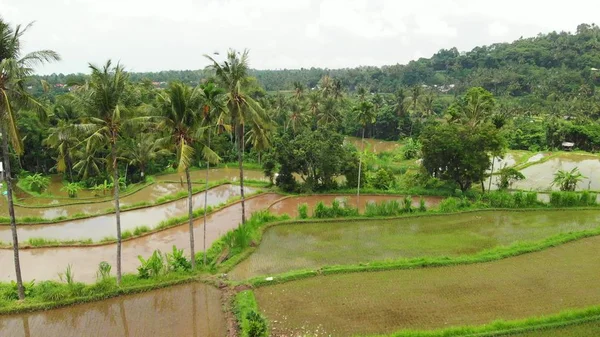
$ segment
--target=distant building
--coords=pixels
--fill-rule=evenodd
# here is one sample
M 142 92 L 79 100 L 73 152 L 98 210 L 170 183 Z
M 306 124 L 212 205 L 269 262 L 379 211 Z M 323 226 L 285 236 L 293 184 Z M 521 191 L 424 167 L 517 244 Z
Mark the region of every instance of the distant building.
M 573 148 L 575 144 L 572 142 L 562 142 L 562 146 L 563 150 L 567 151 L 571 151 Z

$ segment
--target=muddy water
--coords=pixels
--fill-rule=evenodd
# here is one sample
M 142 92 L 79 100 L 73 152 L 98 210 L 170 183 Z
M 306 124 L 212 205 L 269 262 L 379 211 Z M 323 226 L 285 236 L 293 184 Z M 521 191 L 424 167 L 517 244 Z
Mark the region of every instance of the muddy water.
M 71 247 L 32 249 L 21 250 L 20 254 L 23 276 L 24 280 L 35 280 L 58 279 L 58 273 L 63 272 L 68 264 L 72 265 L 76 281 L 89 282 L 95 281 L 95 276 L 99 262 L 106 261 L 113 265 L 113 271 L 116 263 L 116 244 L 94 247 Z M 123 272 L 135 272 L 139 264 L 138 255 L 149 257 L 156 248 L 164 252 L 171 251 L 173 244 L 189 253 L 189 234 L 187 225 L 182 225 L 140 238 L 124 242 L 122 246 Z M 237 227 L 241 221 L 241 205 L 238 203 L 208 216 L 206 241 L 208 247 L 217 239 L 229 230 Z M 15 280 L 12 250 L 1 249 L 0 254 L 0 280 Z M 274 193 L 269 193 L 249 199 L 246 203 L 246 211 L 248 216 L 255 211 L 263 209 L 282 196 Z M 202 251 L 203 243 L 203 220 L 199 219 L 194 223 L 195 229 L 195 245 L 197 251 Z
M 387 141 L 369 138 L 364 139 L 365 143 L 365 149 L 375 153 L 390 152 L 400 147 L 400 143 L 393 141 Z M 361 150 L 361 139 L 354 137 L 346 137 L 344 141 L 345 143 L 349 143 L 354 145 L 357 149 Z
M 493 212 L 489 211 L 439 216 L 431 216 L 390 220 L 365 220 L 357 222 L 303 223 L 276 226 L 267 230 L 258 249 L 229 273 L 230 279 L 241 280 L 261 275 L 267 275 L 308 268 L 312 269 L 330 265 L 354 264 L 403 258 L 414 258 L 426 256 L 457 256 L 476 253 L 488 249 L 512 244 L 518 241 L 538 241 L 557 234 L 597 228 L 600 221 L 600 211 L 563 211 Z
M 515 183 L 512 188 L 528 190 L 547 190 L 551 189 L 558 190 L 558 187 L 552 187 L 550 186 L 554 178 L 554 174 L 559 170 L 569 170 L 578 167 L 580 172 L 586 177 L 577 185 L 577 190 L 583 190 L 587 189 L 596 190 L 600 190 L 600 157 L 592 155 L 574 154 L 562 154 L 543 163 L 534 165 L 521 170 L 526 179 Z
M 309 214 L 311 214 L 318 202 L 322 202 L 326 205 L 330 206 L 333 201 L 338 200 L 341 204 L 346 202 L 353 207 L 357 207 L 357 199 L 356 195 L 338 196 L 340 195 L 313 195 L 311 196 L 303 196 L 286 198 L 272 205 L 269 210 L 277 214 L 287 214 L 294 218 L 298 216 L 298 205 L 306 203 L 309 209 Z M 385 195 L 360 195 L 360 211 L 364 210 L 367 203 L 379 202 L 391 200 L 395 200 L 402 202 L 404 198 L 403 196 Z M 426 207 L 431 208 L 437 206 L 443 198 L 441 197 L 422 197 L 425 201 Z M 413 207 L 419 207 L 419 196 L 412 196 L 412 203 Z
M 491 161 L 492 161 L 494 169 L 495 172 L 505 167 L 510 167 L 515 165 L 516 164 L 516 160 L 512 154 L 509 153 L 504 156 L 504 158 L 497 157 L 493 157 Z M 491 172 L 491 165 L 490 168 L 487 172 Z
M 19 239 L 25 241 L 30 238 L 61 239 L 59 240 L 91 239 L 96 242 L 107 236 L 116 237 L 115 218 L 115 213 L 83 219 L 62 222 L 54 224 L 30 225 L 18 226 Z M 156 227 L 161 221 L 188 214 L 188 199 L 185 198 L 157 206 L 121 212 L 121 221 L 122 231 L 131 230 L 138 226 Z M 216 187 L 208 191 L 208 206 L 215 206 L 226 201 L 230 198 L 240 194 L 240 186 L 227 184 Z M 3 225 L 0 229 L 0 241 L 10 242 L 12 237 L 10 227 Z M 204 206 L 205 192 L 194 194 L 192 206 L 196 209 Z M 253 193 L 257 189 L 250 187 L 245 187 L 245 193 Z
M 201 283 L 194 283 L 157 290 L 145 293 L 121 297 L 42 312 L 4 316 L 0 316 L 0 336 L 13 337 L 63 337 L 126 336 L 131 337 L 162 336 L 166 337 L 175 336 L 219 337 L 227 335 L 225 317 L 222 311 L 221 294 L 218 289 Z

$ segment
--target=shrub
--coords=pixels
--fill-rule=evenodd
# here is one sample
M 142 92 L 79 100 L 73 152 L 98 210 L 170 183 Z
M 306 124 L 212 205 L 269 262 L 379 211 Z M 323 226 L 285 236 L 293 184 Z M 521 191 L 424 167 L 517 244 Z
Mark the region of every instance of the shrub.
M 439 207 L 440 211 L 445 212 L 453 212 L 457 211 L 461 209 L 467 208 L 470 206 L 470 202 L 465 197 L 459 198 L 450 197 L 445 199 L 440 202 Z
M 66 191 L 69 197 L 72 198 L 76 198 L 78 193 L 82 188 L 80 184 L 78 183 L 71 182 L 61 188 L 61 191 Z
M 10 286 L 5 288 L 0 297 L 1 297 L 7 300 L 18 300 L 18 287 L 16 282 L 15 281 L 11 281 Z M 29 282 L 23 282 L 23 286 L 25 295 L 25 297 L 29 297 L 33 294 L 33 290 L 35 286 L 35 280 L 33 280 Z
M 378 189 L 387 190 L 393 187 L 395 180 L 393 173 L 389 170 L 381 168 L 376 172 L 374 176 L 371 180 L 371 184 L 374 188 Z
M 298 210 L 299 218 L 302 219 L 307 219 L 308 217 L 308 206 L 306 203 L 302 203 L 304 204 L 298 205 Z
M 316 206 L 313 216 L 315 218 L 332 218 L 339 217 L 358 216 L 358 209 L 350 206 L 348 202 L 344 202 L 343 207 L 338 200 L 334 200 L 331 207 L 326 206 L 323 202 L 319 202 Z
M 47 177 L 42 176 L 39 172 L 35 174 L 31 175 L 24 178 L 24 183 L 27 189 L 33 192 L 40 193 L 41 193 L 45 190 L 46 190 L 50 183 L 50 179 Z
M 174 244 L 172 248 L 173 250 L 171 254 L 167 254 L 167 261 L 169 268 L 169 270 L 174 271 L 187 272 L 191 271 L 192 267 L 190 262 L 185 256 L 182 249 L 177 249 Z
M 407 213 L 411 213 L 413 211 L 412 206 L 412 197 L 410 196 L 405 196 L 403 200 L 403 212 Z
M 138 268 L 138 278 L 142 279 L 146 279 L 158 276 L 162 274 L 165 268 L 164 259 L 163 255 L 159 250 L 155 250 L 151 256 L 151 257 L 146 260 L 141 256 L 137 256 L 141 264 Z
M 420 197 L 419 202 L 419 211 L 422 212 L 426 212 L 427 210 L 424 198 L 422 197 Z
M 367 203 L 365 210 L 365 216 L 369 217 L 380 216 L 391 216 L 396 215 L 401 213 L 401 208 L 399 202 L 396 200 L 391 200 L 387 201 L 383 201 L 378 203 Z
M 108 262 L 104 261 L 103 261 L 99 263 L 99 265 L 98 270 L 96 275 L 97 281 L 102 281 L 107 279 L 110 278 L 111 266 Z
M 402 149 L 403 153 L 403 158 L 408 160 L 409 159 L 419 158 L 421 154 L 421 143 L 417 140 L 416 142 L 413 138 L 409 138 L 407 142 Z
M 58 274 L 59 278 L 61 281 L 66 283 L 70 286 L 72 286 L 74 283 L 74 273 L 72 269 L 72 265 L 70 264 L 69 264 L 66 269 L 64 273 L 60 273 Z
M 247 328 L 248 337 L 268 337 L 268 327 L 267 322 L 264 316 L 256 311 L 252 310 L 246 314 L 246 318 L 248 322 L 248 330 Z

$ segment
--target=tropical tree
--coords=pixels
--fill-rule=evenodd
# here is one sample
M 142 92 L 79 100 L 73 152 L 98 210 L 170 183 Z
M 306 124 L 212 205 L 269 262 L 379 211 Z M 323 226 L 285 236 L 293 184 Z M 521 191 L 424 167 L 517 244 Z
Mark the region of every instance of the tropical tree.
M 161 156 L 166 156 L 171 153 L 160 146 L 162 145 L 156 141 L 156 137 L 150 133 L 141 133 L 136 137 L 126 139 L 120 150 L 122 157 L 126 159 L 129 165 L 137 166 L 140 170 L 140 175 L 145 182 L 145 174 L 148 164 L 152 162 Z
M 43 107 L 27 93 L 25 86 L 25 80 L 32 74 L 34 66 L 48 62 L 59 60 L 59 56 L 56 52 L 49 50 L 37 51 L 22 55 L 21 37 L 25 34 L 32 24 L 25 26 L 17 25 L 13 28 L 0 17 L 0 128 L 2 143 L 4 177 L 7 187 L 7 197 L 12 239 L 13 252 L 18 294 L 19 299 L 24 299 L 25 295 L 22 279 L 19 255 L 19 249 L 13 198 L 11 169 L 9 158 L 9 141 L 15 153 L 19 155 L 23 153 L 23 143 L 18 131 L 16 121 L 17 117 L 16 110 L 23 108 L 33 108 L 43 113 Z
M 87 139 L 86 152 L 91 154 L 96 145 L 107 145 L 110 150 L 110 158 L 114 184 L 114 198 L 117 234 L 117 286 L 121 281 L 122 270 L 121 265 L 121 248 L 122 244 L 120 216 L 119 185 L 119 174 L 117 162 L 117 146 L 122 126 L 126 119 L 127 108 L 126 103 L 126 86 L 128 82 L 128 76 L 125 72 L 123 66 L 118 64 L 114 67 L 109 59 L 104 66 L 100 67 L 89 64 L 92 73 L 80 100 L 86 114 L 82 123 L 76 126 L 90 134 Z
M 99 156 L 98 153 L 96 143 L 95 141 L 87 141 L 82 151 L 78 152 L 75 152 L 75 157 L 79 158 L 73 166 L 73 170 L 75 170 L 79 176 L 81 178 L 85 180 L 92 176 L 97 176 L 101 174 L 105 163 L 106 159 Z
M 218 133 L 222 131 L 230 131 L 230 126 L 226 123 L 227 111 L 227 107 L 224 95 L 225 91 L 211 82 L 200 86 L 200 93 L 202 97 L 202 124 L 205 137 L 207 140 L 207 146 L 210 150 L 211 144 L 211 137 L 214 133 Z M 205 193 L 203 221 L 203 251 L 204 253 L 203 262 L 205 266 L 207 262 L 206 247 L 207 206 L 208 208 L 208 193 Z M 206 191 L 208 191 L 209 185 L 210 158 L 206 156 Z
M 361 150 L 361 157 L 364 150 L 364 137 L 365 131 L 367 124 L 371 124 L 375 122 L 375 117 L 374 106 L 371 102 L 367 101 L 362 101 L 353 109 L 358 115 L 358 120 L 362 127 Z M 358 178 L 357 193 L 357 204 L 360 208 L 360 190 L 361 178 L 362 160 L 359 156 Z
M 57 172 L 62 173 L 68 173 L 70 180 L 73 181 L 73 155 L 76 146 L 80 143 L 79 134 L 73 124 L 79 120 L 80 116 L 79 112 L 76 106 L 76 99 L 71 95 L 63 95 L 58 97 L 52 111 L 54 117 L 57 121 L 55 126 L 49 129 L 50 133 L 44 141 L 44 144 L 57 152 L 56 165 Z
M 241 53 L 231 50 L 227 53 L 227 59 L 221 64 L 208 55 L 204 55 L 213 63 L 208 67 L 214 71 L 217 79 L 221 85 L 226 91 L 226 102 L 231 123 L 234 128 L 238 146 L 238 161 L 240 173 L 240 185 L 242 216 L 242 225 L 246 221 L 245 209 L 243 155 L 245 144 L 245 126 L 263 128 L 268 124 L 269 119 L 263 108 L 249 95 L 245 91 L 248 84 L 248 49 Z
M 587 177 L 582 175 L 577 167 L 576 167 L 569 171 L 565 170 L 558 170 L 554 175 L 554 179 L 551 186 L 558 186 L 561 191 L 575 191 L 577 184 Z
M 199 138 L 203 116 L 201 112 L 203 108 L 202 97 L 199 88 L 192 88 L 180 82 L 171 82 L 165 91 L 158 93 L 157 98 L 158 119 L 158 129 L 163 130 L 167 136 L 157 141 L 166 148 L 175 150 L 177 158 L 177 167 L 179 172 L 185 172 L 188 192 L 188 203 L 190 248 L 192 268 L 195 268 L 195 246 L 193 220 L 193 203 L 192 184 L 189 170 L 193 159 L 195 143 L 199 143 Z M 200 143 L 204 157 L 211 160 L 216 161 L 219 157 L 209 148 Z

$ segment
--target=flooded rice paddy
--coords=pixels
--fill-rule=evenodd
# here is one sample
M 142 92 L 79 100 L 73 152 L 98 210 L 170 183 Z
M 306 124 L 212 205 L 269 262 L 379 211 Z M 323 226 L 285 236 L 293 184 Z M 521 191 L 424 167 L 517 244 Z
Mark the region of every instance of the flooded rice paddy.
M 555 314 L 563 310 L 589 307 L 600 303 L 600 283 L 598 279 L 600 264 L 600 237 L 591 237 L 533 253 L 526 254 L 493 262 L 458 266 L 323 276 L 255 289 L 259 306 L 271 321 L 274 336 L 286 336 L 297 334 L 346 336 L 361 334 L 388 333 L 403 329 L 433 329 L 464 325 L 479 325 L 489 323 L 497 319 L 512 320 L 529 317 Z
M 18 227 L 19 240 L 25 241 L 31 238 L 39 238 L 63 240 L 90 239 L 98 241 L 105 237 L 116 237 L 115 214 L 111 213 L 105 215 L 75 220 L 70 220 L 54 224 L 26 225 Z M 176 217 L 188 215 L 188 199 L 184 198 L 156 206 L 137 209 L 122 211 L 121 216 L 122 231 L 131 230 L 138 226 L 156 227 L 161 221 Z M 208 190 L 208 206 L 215 206 L 226 201 L 230 198 L 240 194 L 240 187 L 236 185 L 225 184 Z M 194 195 L 192 204 L 195 210 L 204 206 L 205 192 L 201 192 Z M 9 226 L 0 226 L 0 241 L 11 242 L 11 231 Z M 255 192 L 257 188 L 246 187 L 244 192 L 249 193 Z
M 558 190 L 558 187 L 552 187 L 551 185 L 554 178 L 554 174 L 559 170 L 571 170 L 576 167 L 586 178 L 581 181 L 577 186 L 577 190 L 589 190 L 600 191 L 600 157 L 591 154 L 563 153 L 542 163 L 532 165 L 520 171 L 527 179 L 515 183 L 512 188 L 527 190 Z
M 116 266 L 116 244 L 111 244 L 95 247 L 70 247 L 27 249 L 21 250 L 20 254 L 22 271 L 24 280 L 37 280 L 58 279 L 58 273 L 64 272 L 67 265 L 71 264 L 76 281 L 89 282 L 95 281 L 98 264 L 104 260 Z M 189 254 L 189 234 L 187 225 L 183 225 L 164 230 L 150 235 L 123 242 L 122 249 L 122 264 L 123 272 L 135 272 L 139 264 L 138 255 L 149 257 L 156 248 L 164 252 L 171 251 L 173 245 L 183 249 Z M 241 221 L 241 205 L 237 203 L 207 216 L 206 237 L 207 248 L 216 240 L 228 231 L 237 227 Z M 0 249 L 0 280 L 6 281 L 15 280 L 12 249 Z M 246 211 L 248 216 L 253 212 L 264 208 L 283 196 L 273 193 L 268 193 L 246 200 Z M 195 231 L 195 245 L 197 251 L 202 251 L 203 243 L 203 218 L 194 221 Z M 108 226 L 114 227 L 113 221 Z
M 314 269 L 325 266 L 354 264 L 405 258 L 466 255 L 497 247 L 525 241 L 538 241 L 557 234 L 596 228 L 600 225 L 600 211 L 552 211 L 506 212 L 489 211 L 441 216 L 428 216 L 389 220 L 363 220 L 356 222 L 345 221 L 286 224 L 269 228 L 264 234 L 258 249 L 229 273 L 229 279 L 241 280 L 262 275 L 276 274 L 299 269 Z
M 140 294 L 124 296 L 116 298 L 41 312 L 2 316 L 0 318 L 0 336 L 13 337 L 77 337 L 81 336 L 92 337 L 116 336 L 137 337 L 154 336 L 158 337 L 183 336 L 211 337 L 227 335 L 225 316 L 222 310 L 221 294 L 218 289 L 201 283 L 194 283 L 162 289 Z
M 77 213 L 93 214 L 114 206 L 111 197 L 111 191 L 97 195 L 91 190 L 81 190 L 76 198 L 68 198 L 66 192 L 61 190 L 64 185 L 59 176 L 54 175 L 46 193 L 56 196 L 58 198 L 46 197 L 34 197 L 22 191 L 17 190 L 18 202 L 27 206 L 45 206 L 52 209 L 39 209 L 24 207 L 17 207 L 17 217 L 30 216 L 38 216 L 46 218 L 52 218 L 60 216 L 67 216 Z M 152 202 L 162 196 L 186 190 L 185 177 L 178 173 L 155 176 L 156 183 L 135 192 L 122 197 L 122 205 L 128 205 L 140 202 Z M 235 168 L 218 168 L 210 170 L 209 180 L 214 181 L 225 180 L 234 182 L 239 180 L 239 170 Z M 244 179 L 266 180 L 263 172 L 256 170 L 244 170 Z M 206 170 L 192 170 L 190 174 L 192 181 L 204 181 L 206 177 Z M 0 198 L 0 216 L 7 214 L 6 198 Z M 69 206 L 60 205 L 74 202 L 79 202 L 84 204 Z

